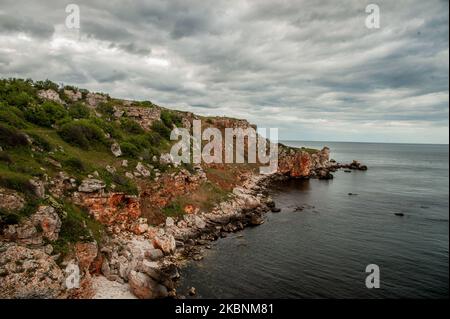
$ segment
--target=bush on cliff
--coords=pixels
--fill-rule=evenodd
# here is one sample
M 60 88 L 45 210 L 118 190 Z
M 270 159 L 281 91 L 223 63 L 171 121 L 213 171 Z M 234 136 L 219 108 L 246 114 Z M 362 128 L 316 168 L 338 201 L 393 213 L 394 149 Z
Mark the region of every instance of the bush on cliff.
M 97 107 L 97 110 L 102 114 L 108 117 L 109 117 L 113 116 L 114 112 L 115 112 L 113 102 L 109 101 L 108 102 L 104 102 L 100 103 Z
M 67 123 L 62 126 L 58 133 L 66 142 L 73 145 L 78 146 L 84 149 L 88 149 L 92 147 L 97 144 L 106 144 L 104 133 L 99 127 L 86 120 L 79 120 L 81 121 L 71 122 Z
M 26 119 L 31 122 L 40 126 L 49 127 L 53 126 L 56 122 L 65 118 L 68 114 L 64 107 L 54 102 L 50 101 L 46 101 L 40 105 L 35 105 L 27 108 L 25 112 Z
M 121 121 L 120 125 L 121 129 L 129 133 L 134 134 L 142 134 L 145 132 L 144 131 L 140 125 L 135 121 L 127 118 L 122 118 Z
M 38 81 L 34 82 L 34 87 L 39 90 L 46 90 L 50 89 L 57 92 L 59 89 L 59 85 L 55 83 L 50 80 L 47 79 L 43 81 Z
M 33 85 L 33 83 L 31 80 L 15 79 L 4 79 L 0 81 L 0 100 L 5 101 L 11 106 L 15 106 L 21 109 L 25 109 L 29 105 L 33 103 L 35 99 L 37 90 Z
M 152 130 L 157 133 L 162 137 L 167 140 L 171 139 L 170 138 L 171 129 L 166 126 L 162 121 L 155 121 L 152 125 Z
M 90 216 L 87 212 L 76 206 L 70 203 L 66 202 L 63 205 L 63 209 L 65 217 L 63 218 L 58 240 L 52 243 L 55 253 L 60 253 L 62 258 L 70 252 L 71 243 L 82 242 L 91 242 L 95 239 L 99 243 L 104 235 L 104 227 Z
M 131 143 L 127 142 L 121 142 L 120 145 L 122 151 L 125 156 L 132 157 L 137 157 L 139 154 L 139 150 L 136 146 Z
M 18 108 L 14 107 L 5 106 L 1 106 L 0 109 L 0 121 L 16 128 L 23 128 L 27 125 L 23 118 L 23 114 Z
M 172 111 L 168 110 L 162 110 L 161 113 L 161 121 L 170 129 L 172 129 L 173 125 L 180 127 L 182 123 L 181 121 L 181 117 L 179 115 Z
M 82 103 L 80 102 L 74 104 L 69 107 L 69 115 L 73 118 L 78 119 L 82 119 L 89 118 L 90 114 L 90 111 L 88 107 Z

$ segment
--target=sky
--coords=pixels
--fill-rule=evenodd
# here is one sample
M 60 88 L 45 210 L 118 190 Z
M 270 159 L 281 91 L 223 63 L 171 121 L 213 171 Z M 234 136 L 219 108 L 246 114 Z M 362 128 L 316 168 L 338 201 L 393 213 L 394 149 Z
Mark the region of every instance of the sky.
M 112 97 L 151 101 L 159 105 L 200 114 L 245 118 L 262 128 L 278 127 L 280 140 L 288 140 L 430 143 L 448 143 L 449 101 L 449 0 L 372 1 L 352 0 L 335 1 L 219 0 L 130 1 L 124 0 L 77 1 L 45 0 L 36 1 L 0 0 L 0 77 L 15 77 L 48 80 L 107 93 Z M 80 28 L 68 28 L 66 24 L 66 6 L 70 3 L 78 5 L 80 12 Z M 370 2 L 378 5 L 380 13 L 380 28 L 368 28 L 366 7 Z

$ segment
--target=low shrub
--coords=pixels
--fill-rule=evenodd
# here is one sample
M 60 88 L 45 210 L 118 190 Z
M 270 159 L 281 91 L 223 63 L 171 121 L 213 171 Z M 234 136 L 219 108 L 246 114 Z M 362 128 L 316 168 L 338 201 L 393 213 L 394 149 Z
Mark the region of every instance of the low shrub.
M 8 153 L 4 151 L 0 151 L 0 162 L 6 163 L 7 164 L 11 164 L 13 162 L 12 159 Z
M 128 142 L 121 142 L 120 145 L 122 151 L 125 156 L 132 157 L 137 157 L 139 154 L 139 149 L 134 145 Z
M 129 133 L 134 134 L 143 134 L 144 132 L 143 128 L 135 121 L 127 118 L 123 118 L 122 117 L 120 127 L 121 125 L 121 129 Z
M 86 171 L 86 167 L 84 163 L 78 158 L 74 157 L 71 157 L 63 161 L 63 165 L 68 168 L 79 172 L 84 172 Z
M 173 125 L 177 126 L 181 126 L 181 118 L 179 115 L 172 111 L 166 110 L 162 110 L 161 113 L 161 121 L 170 129 L 172 129 Z
M 50 142 L 42 136 L 35 133 L 28 133 L 28 134 L 32 139 L 33 140 L 33 144 L 37 146 L 43 150 L 47 152 L 51 151 L 52 150 L 52 146 Z
M 114 109 L 114 105 L 110 102 L 102 102 L 104 103 L 100 103 L 97 107 L 97 110 L 102 114 L 106 116 L 110 117 L 114 114 L 115 110 Z
M 86 149 L 88 149 L 94 145 L 101 143 L 105 144 L 105 139 L 103 131 L 97 126 L 88 121 L 84 120 L 79 121 L 66 123 L 60 129 L 58 133 L 67 143 Z
M 138 189 L 136 185 L 133 181 L 126 177 L 117 173 L 112 175 L 112 182 L 116 184 L 116 191 L 123 192 L 129 194 L 137 195 L 138 193 Z
M 80 102 L 79 102 L 70 106 L 68 111 L 70 116 L 73 118 L 78 119 L 80 119 L 89 118 L 90 114 L 90 111 L 88 107 L 84 104 Z
M 27 125 L 23 119 L 19 114 L 23 115 L 19 109 L 15 107 L 5 107 L 7 106 L 0 108 L 0 121 L 8 124 L 14 127 L 19 128 L 23 128 Z
M 27 108 L 25 112 L 25 116 L 27 120 L 35 124 L 46 127 L 50 127 L 58 121 L 62 120 L 63 118 L 67 117 L 68 114 L 64 107 L 54 102 L 49 101 L 45 101 L 42 105 L 35 105 Z
M 157 133 L 162 137 L 167 140 L 171 139 L 170 138 L 171 129 L 166 126 L 162 121 L 155 121 L 152 125 L 152 130 Z
M 162 211 L 165 216 L 172 217 L 180 216 L 184 214 L 184 212 L 181 206 L 178 202 L 172 202 L 170 203 L 162 209 Z
M 95 117 L 93 117 L 88 120 L 92 123 L 97 126 L 107 133 L 112 137 L 117 139 L 121 139 L 122 135 L 119 128 L 118 130 L 118 128 L 116 123 L 107 121 L 101 118 Z

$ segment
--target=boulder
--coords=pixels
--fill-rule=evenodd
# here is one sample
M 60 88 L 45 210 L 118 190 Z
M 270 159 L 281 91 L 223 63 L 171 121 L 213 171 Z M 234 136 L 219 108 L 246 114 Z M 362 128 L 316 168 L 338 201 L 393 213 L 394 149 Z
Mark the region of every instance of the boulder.
M 38 197 L 40 198 L 44 198 L 45 196 L 45 189 L 44 184 L 41 180 L 37 179 L 30 179 L 28 183 L 32 186 L 34 194 Z
M 111 174 L 117 173 L 116 172 L 116 168 L 112 166 L 108 165 L 104 168 Z
M 195 227 L 196 227 L 200 229 L 202 229 L 206 227 L 206 224 L 204 220 L 198 216 L 194 215 L 194 223 Z
M 157 235 L 153 240 L 153 246 L 158 249 L 162 251 L 166 254 L 173 254 L 176 248 L 176 244 L 175 239 L 172 235 L 165 234 L 163 235 Z
M 23 197 L 18 193 L 14 191 L 5 189 L 0 187 L 0 210 L 11 211 L 16 211 L 20 210 L 24 207 L 25 203 L 25 201 Z
M 133 270 L 130 273 L 128 279 L 131 292 L 137 297 L 141 299 L 147 299 L 164 298 L 168 296 L 167 288 L 158 283 L 149 276 L 141 272 L 137 272 Z
M 136 171 L 141 175 L 145 177 L 149 177 L 151 174 L 149 170 L 140 162 L 138 162 L 138 164 L 136 166 Z
M 264 221 L 262 217 L 256 214 L 253 214 L 250 219 L 250 224 L 254 226 L 260 225 L 264 223 Z
M 81 184 L 78 188 L 78 191 L 81 192 L 87 193 L 96 192 L 101 190 L 105 188 L 106 186 L 105 182 L 102 181 L 97 179 L 89 178 L 88 179 L 84 179 Z
M 123 154 L 122 153 L 120 146 L 117 142 L 114 142 L 111 146 L 111 152 L 112 152 L 114 156 L 119 157 Z
M 166 227 L 171 227 L 175 225 L 175 222 L 173 218 L 172 217 L 168 217 L 167 216 L 166 221 L 165 223 Z
M 11 241 L 15 241 L 22 244 L 40 245 L 43 242 L 41 234 L 40 235 L 37 229 L 33 223 L 30 219 L 26 218 L 19 223 L 21 224 L 9 225 L 3 230 L 3 234 L 6 239 Z
M 145 252 L 144 256 L 152 261 L 155 261 L 161 259 L 164 255 L 164 253 L 159 249 L 150 249 Z
M 52 206 L 39 206 L 37 212 L 30 217 L 34 226 L 39 227 L 42 231 L 42 235 L 49 240 L 53 241 L 57 240 L 62 225 L 61 220 L 56 211 Z
M 162 153 L 159 160 L 161 164 L 167 164 L 165 165 L 173 163 L 173 158 L 171 154 L 169 153 L 164 153 L 163 155 Z

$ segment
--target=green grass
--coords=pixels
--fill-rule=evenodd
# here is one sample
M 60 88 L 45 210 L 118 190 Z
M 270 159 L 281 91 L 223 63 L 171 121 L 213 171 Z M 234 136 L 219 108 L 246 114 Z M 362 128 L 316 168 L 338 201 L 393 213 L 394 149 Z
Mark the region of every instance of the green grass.
M 183 209 L 181 205 L 178 201 L 177 199 L 166 206 L 162 209 L 163 214 L 168 217 L 177 217 L 183 215 L 184 213 Z
M 61 253 L 61 257 L 62 257 L 69 253 L 71 249 L 71 244 L 78 242 L 91 242 L 94 240 L 101 242 L 105 232 L 104 226 L 95 220 L 84 210 L 68 202 L 63 202 L 63 211 L 59 213 L 63 214 L 61 229 L 59 235 L 58 240 L 52 243 L 55 253 Z

